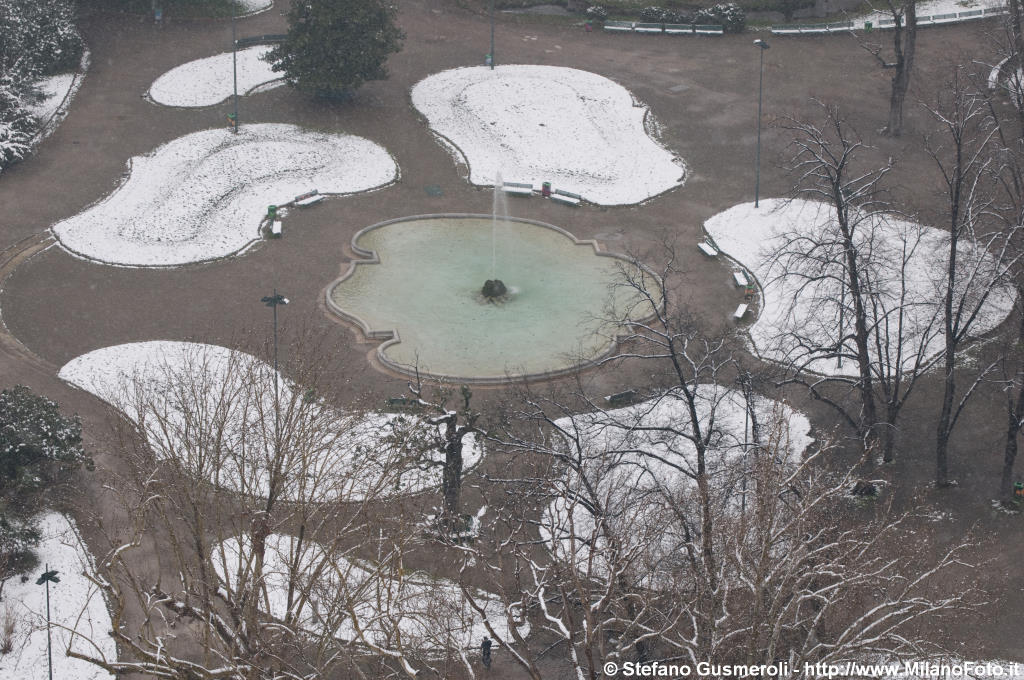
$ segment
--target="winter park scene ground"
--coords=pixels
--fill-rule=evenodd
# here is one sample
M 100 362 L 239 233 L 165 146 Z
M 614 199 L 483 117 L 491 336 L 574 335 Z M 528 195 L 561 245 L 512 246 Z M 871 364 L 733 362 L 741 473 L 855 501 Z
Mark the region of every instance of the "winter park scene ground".
M 0 679 L 149 680 L 528 679 L 651 677 L 974 678 L 1024 680 L 1024 469 L 1017 455 L 1024 418 L 1024 130 L 1020 114 L 1020 0 L 706 3 L 316 0 L 0 0 L 0 610 Z

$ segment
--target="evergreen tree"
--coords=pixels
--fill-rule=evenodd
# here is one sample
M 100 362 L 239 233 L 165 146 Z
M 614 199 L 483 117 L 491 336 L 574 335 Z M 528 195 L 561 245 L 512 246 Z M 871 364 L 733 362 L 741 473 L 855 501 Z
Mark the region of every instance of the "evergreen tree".
M 288 14 L 289 28 L 287 39 L 266 56 L 274 71 L 283 73 L 287 83 L 300 91 L 327 97 L 346 96 L 368 80 L 387 79 L 386 60 L 390 54 L 400 51 L 404 34 L 395 24 L 396 8 L 384 0 L 300 0 L 293 3 Z
M 34 394 L 26 387 L 20 386 L 0 392 L 0 580 L 24 564 L 29 551 L 40 539 L 32 518 L 42 506 L 44 495 L 50 496 L 54 487 L 68 480 L 71 474 L 81 466 L 92 469 L 92 461 L 83 449 L 80 423 L 77 417 L 68 418 L 62 415 L 53 401 Z

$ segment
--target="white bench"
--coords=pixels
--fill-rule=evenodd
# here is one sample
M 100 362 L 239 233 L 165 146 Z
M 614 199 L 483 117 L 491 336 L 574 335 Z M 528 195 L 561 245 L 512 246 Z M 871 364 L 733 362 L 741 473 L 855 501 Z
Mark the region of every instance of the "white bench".
M 282 222 L 279 220 L 274 220 L 271 225 L 271 235 L 275 237 L 280 237 L 282 234 Z
M 748 310 L 748 305 L 744 303 L 740 303 L 736 309 L 733 316 L 735 320 L 739 321 L 744 317 Z
M 511 182 L 503 182 L 502 189 L 505 193 L 522 196 L 531 196 L 533 193 L 533 185 L 529 183 Z
M 581 203 L 582 197 L 579 195 L 574 193 L 561 190 L 555 190 L 550 196 L 551 199 L 568 205 L 577 206 Z
M 733 272 L 734 281 L 738 287 L 745 287 L 749 285 L 750 281 L 745 271 L 740 270 Z
M 323 195 L 319 194 L 318 190 L 314 189 L 307 193 L 296 196 L 294 200 L 294 205 L 302 207 L 307 207 L 315 204 L 321 201 L 325 198 Z
M 664 30 L 664 25 L 659 23 L 637 23 L 634 28 L 634 31 L 638 33 L 662 33 Z
M 613 21 L 606 21 L 603 27 L 605 31 L 616 32 L 632 32 L 634 26 L 633 22 Z
M 694 30 L 693 25 L 683 24 L 666 24 L 663 31 L 667 34 L 675 35 L 686 34 L 690 35 L 694 34 Z
M 723 27 L 719 25 L 694 25 L 694 33 L 701 35 L 723 35 L 724 31 Z
M 720 252 L 712 245 L 705 241 L 703 241 L 698 244 L 698 247 L 703 253 L 709 257 L 716 257 Z

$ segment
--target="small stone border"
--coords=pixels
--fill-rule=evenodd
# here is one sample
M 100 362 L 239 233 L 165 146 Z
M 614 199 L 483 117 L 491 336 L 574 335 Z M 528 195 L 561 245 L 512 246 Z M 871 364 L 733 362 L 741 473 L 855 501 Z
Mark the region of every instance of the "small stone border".
M 397 223 L 431 219 L 492 219 L 493 215 L 469 213 L 443 213 L 405 216 L 382 221 L 361 229 L 352 237 L 350 245 L 355 253 L 367 259 L 352 260 L 348 271 L 329 283 L 325 290 L 324 297 L 327 308 L 343 320 L 357 326 L 365 337 L 372 340 L 385 340 L 376 350 L 376 357 L 384 367 L 404 376 L 417 376 L 417 368 L 390 360 L 385 354 L 388 347 L 402 342 L 397 329 L 373 330 L 365 320 L 342 309 L 332 300 L 332 293 L 335 288 L 352 276 L 360 265 L 375 265 L 381 263 L 377 252 L 359 247 L 358 242 L 365 233 Z M 547 371 L 514 375 L 473 377 L 419 371 L 419 375 L 426 375 L 446 381 L 483 385 L 496 385 L 527 381 L 540 381 L 573 374 L 598 364 L 613 354 L 619 344 L 622 335 L 618 335 L 604 351 L 573 366 Z M 536 220 L 517 217 L 506 217 L 506 221 L 523 223 L 550 229 L 571 240 L 574 245 L 591 245 L 596 256 L 614 258 L 634 265 L 632 260 L 622 255 L 601 250 L 600 245 L 595 239 L 579 239 L 566 229 Z M 664 294 L 663 283 L 657 274 L 645 265 L 640 264 L 644 271 L 653 277 Z M 634 321 L 634 323 L 645 323 L 655 317 L 651 315 Z

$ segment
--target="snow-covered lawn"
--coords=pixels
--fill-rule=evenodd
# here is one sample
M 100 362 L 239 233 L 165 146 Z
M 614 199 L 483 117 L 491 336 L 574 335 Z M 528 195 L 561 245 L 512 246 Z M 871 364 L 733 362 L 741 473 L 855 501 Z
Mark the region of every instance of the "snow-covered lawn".
M 827 276 L 818 271 L 800 271 L 792 257 L 778 257 L 785 242 L 796 243 L 786 252 L 815 253 L 815 257 L 835 256 L 835 244 L 814 250 L 815 244 L 832 241 L 838 236 L 830 205 L 804 200 L 766 199 L 757 210 L 752 203 L 739 204 L 707 220 L 704 227 L 722 251 L 736 260 L 757 278 L 763 291 L 762 306 L 756 322 L 749 328 L 751 340 L 762 357 L 823 374 L 857 375 L 857 362 L 845 357 L 840 367 L 836 358 L 824 358 L 822 348 L 835 344 L 839 336 L 839 309 L 851 303 L 842 296 L 838 279 L 844 275 L 841 265 L 826 266 Z M 943 347 L 940 320 L 948 237 L 945 231 L 894 218 L 869 218 L 857 228 L 861 253 L 872 249 L 871 288 L 880 294 L 879 322 L 885 320 L 895 342 L 896 310 L 902 306 L 904 314 L 903 361 L 911 360 L 920 346 L 922 358 L 935 356 Z M 996 287 L 975 323 L 972 335 L 979 336 L 998 326 L 1012 310 L 1015 294 L 1010 287 Z M 993 264 L 992 257 L 961 248 L 961 266 L 977 265 L 983 281 Z M 843 331 L 849 335 L 853 325 L 853 313 L 843 313 Z M 897 342 L 891 343 L 891 361 L 896 361 Z M 906 291 L 901 293 L 900 278 L 906 281 Z M 852 351 L 851 341 L 847 339 L 847 352 Z
M 341 194 L 365 191 L 386 185 L 397 178 L 398 168 L 388 152 L 376 143 L 357 136 L 317 132 L 285 124 L 255 124 L 243 126 L 237 135 L 220 128 L 188 134 L 130 161 L 130 177 L 110 195 L 77 215 L 54 225 L 53 232 L 66 249 L 90 259 L 130 266 L 171 266 L 215 259 L 237 253 L 259 238 L 259 227 L 268 205 L 286 204 L 302 193 L 317 188 L 321 194 Z
M 656 580 L 660 565 L 671 563 L 686 542 L 667 499 L 678 501 L 696 489 L 697 454 L 692 441 L 669 430 L 689 432 L 690 419 L 686 401 L 676 393 L 669 393 L 660 399 L 613 410 L 561 418 L 554 423 L 571 439 L 578 438 L 583 453 L 582 474 L 571 470 L 565 483 L 572 492 L 554 500 L 545 511 L 540 528 L 552 551 L 564 563 L 577 564 L 580 569 L 600 577 L 606 575 L 606 536 L 598 530 L 593 513 L 578 498 L 597 500 L 605 509 L 611 534 L 632 545 L 620 545 L 620 551 L 643 548 L 636 556 L 635 574 Z M 746 444 L 755 442 L 743 392 L 706 383 L 697 389 L 697 414 L 705 432 L 713 418 L 714 430 L 706 461 L 715 503 L 725 506 L 740 503 Z M 779 459 L 796 460 L 812 443 L 809 418 L 791 407 L 754 394 L 752 409 L 758 423 L 761 441 L 776 441 Z M 584 474 L 597 497 L 592 499 L 584 483 Z M 591 561 L 591 546 L 598 546 L 598 555 Z
M 177 456 L 181 466 L 193 475 L 218 486 L 251 495 L 265 495 L 268 483 L 268 457 L 273 459 L 274 421 L 272 368 L 255 357 L 220 346 L 170 341 L 152 341 L 106 347 L 78 357 L 61 367 L 59 377 L 107 401 L 144 429 L 157 456 Z M 339 498 L 350 501 L 420 492 L 441 485 L 441 468 L 436 466 L 422 469 L 413 461 L 405 441 L 424 436 L 429 426 L 414 416 L 371 412 L 343 413 L 303 394 L 294 394 L 292 385 L 282 378 L 279 384 L 282 431 L 289 444 L 282 447 L 284 484 L 281 499 L 323 501 Z M 220 445 L 209 450 L 195 446 L 196 431 L 208 433 L 221 424 Z M 470 435 L 465 441 L 464 466 L 467 470 L 480 460 L 481 448 Z
M 916 3 L 916 13 L 918 17 L 948 14 L 973 10 L 997 8 L 1006 6 L 1006 0 L 922 0 Z M 861 27 L 865 21 L 871 21 L 877 28 L 880 19 L 892 18 L 891 12 L 885 11 L 885 2 L 875 2 L 875 11 L 856 17 L 855 26 Z
M 434 650 L 479 648 L 480 642 L 488 633 L 482 617 L 469 603 L 456 582 L 415 572 L 391 573 L 386 566 L 376 569 L 373 564 L 327 553 L 320 544 L 306 541 L 296 563 L 296 538 L 273 533 L 267 537 L 264 570 L 265 593 L 260 608 L 277 619 L 284 619 L 287 609 L 288 584 L 293 565 L 297 584 L 309 583 L 309 574 L 318 571 L 324 575 L 315 589 L 318 598 L 307 602 L 298 619 L 303 628 L 321 633 L 326 619 L 337 625 L 334 634 L 339 640 L 361 641 L 351 614 L 339 620 L 345 608 L 353 612 L 367 643 L 387 648 L 393 647 L 397 632 L 401 634 L 404 650 Z M 214 566 L 219 576 L 234 590 L 240 561 L 250 565 L 252 552 L 247 541 L 228 539 L 213 553 Z M 483 609 L 490 624 L 503 639 L 510 639 L 508 622 L 503 604 L 495 595 L 473 589 L 473 598 Z M 524 637 L 530 631 L 529 623 L 516 621 L 517 629 Z
M 258 13 L 270 8 L 273 4 L 273 0 L 236 0 L 241 7 L 242 10 L 238 16 L 247 16 Z
M 53 677 L 63 680 L 103 680 L 114 677 L 90 663 L 65 656 L 69 645 L 79 652 L 116 659 L 116 647 L 108 632 L 111 627 L 111 620 L 102 596 L 82 573 L 91 569 L 89 554 L 69 520 L 59 513 L 49 512 L 43 516 L 40 525 L 44 538 L 36 552 L 40 565 L 29 574 L 23 583 L 17 575 L 3 586 L 3 599 L 0 603 L 0 623 L 8 609 L 15 617 L 14 649 L 10 654 L 0 655 L 0 677 L 12 680 L 44 680 L 48 677 L 45 588 L 36 584 L 36 580 L 46 566 L 57 571 L 60 582 L 50 584 Z M 72 637 L 68 629 L 74 629 L 84 637 Z
M 148 95 L 154 102 L 168 106 L 187 107 L 203 107 L 216 104 L 233 95 L 233 56 L 230 51 L 216 55 L 191 61 L 176 67 L 160 76 L 151 86 Z M 271 65 L 261 58 L 271 50 L 271 46 L 259 45 L 237 51 L 238 94 L 242 95 L 259 86 L 274 81 L 273 86 L 284 85 L 281 74 L 272 71 Z
M 580 194 L 589 202 L 605 205 L 635 204 L 684 183 L 685 168 L 681 160 L 648 135 L 648 108 L 634 98 L 624 87 L 602 76 L 571 68 L 531 65 L 505 65 L 492 70 L 484 66 L 452 69 L 427 77 L 412 88 L 412 103 L 427 119 L 432 130 L 460 152 L 470 168 L 469 182 L 479 185 L 493 185 L 499 175 L 508 181 L 532 182 L 537 187 L 548 180 L 555 188 Z
M 42 96 L 41 100 L 28 108 L 29 112 L 44 124 L 57 113 L 66 96 L 69 94 L 77 76 L 75 73 L 66 73 L 47 77 L 40 81 L 36 85 Z

